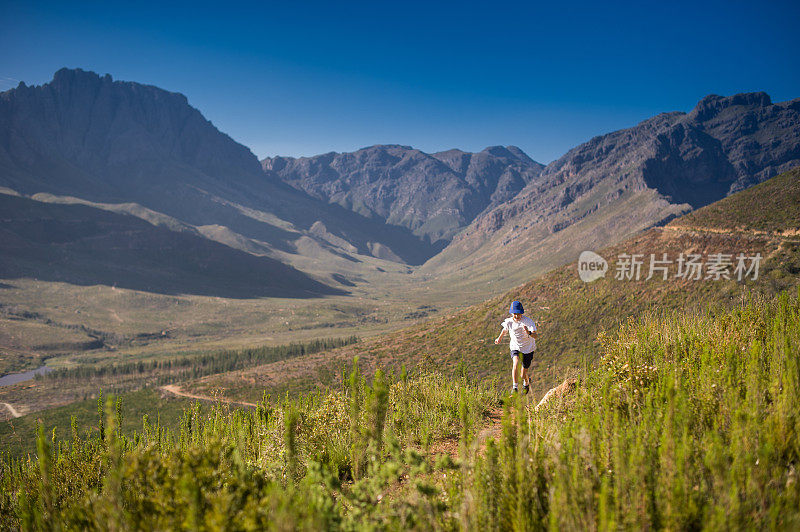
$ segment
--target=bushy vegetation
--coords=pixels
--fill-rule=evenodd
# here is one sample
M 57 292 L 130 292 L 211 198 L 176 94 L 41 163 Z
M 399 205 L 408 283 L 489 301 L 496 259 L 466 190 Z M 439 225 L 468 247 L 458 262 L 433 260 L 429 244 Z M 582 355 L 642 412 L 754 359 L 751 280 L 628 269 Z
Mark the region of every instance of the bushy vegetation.
M 462 524 L 475 529 L 690 529 L 798 529 L 800 525 L 800 487 L 797 470 L 800 465 L 800 303 L 785 294 L 772 303 L 756 302 L 720 314 L 652 316 L 622 326 L 616 334 L 599 336 L 602 354 L 601 366 L 584 374 L 578 391 L 567 400 L 546 407 L 535 413 L 520 407 L 507 415 L 500 443 L 488 446 L 465 473 Z
M 356 365 L 340 391 L 278 402 L 262 401 L 256 411 L 232 410 L 219 406 L 203 413 L 196 406 L 185 412 L 177 434 L 144 421 L 141 431 L 132 437 L 121 436 L 117 411 L 111 406 L 97 437 L 74 436 L 66 443 L 40 433 L 38 460 L 3 462 L 0 507 L 4 527 L 107 529 L 111 528 L 290 529 L 467 529 L 471 530 L 714 529 L 797 529 L 800 525 L 800 300 L 785 293 L 773 301 L 754 300 L 731 310 L 650 315 L 598 336 L 599 365 L 584 369 L 574 392 L 538 408 L 524 396 L 507 400 L 498 439 L 485 438 L 483 414 L 499 399 L 490 388 L 432 373 L 393 377 L 378 370 L 369 386 Z M 459 440 L 458 452 L 433 458 L 439 442 Z
M 416 502 L 405 499 L 394 504 L 377 505 L 391 486 L 409 482 L 409 475 L 423 478 L 436 464 L 425 457 L 433 442 L 457 438 L 478 424 L 485 410 L 497 403 L 498 396 L 489 388 L 469 382 L 463 375 L 458 381 L 430 372 L 394 377 L 377 370 L 370 386 L 356 364 L 340 391 L 276 402 L 265 396 L 255 410 L 236 410 L 220 405 L 202 412 L 198 404 L 183 413 L 179 430 L 174 433 L 145 417 L 141 430 L 127 438 L 120 430 L 122 408 L 109 402 L 97 431 L 80 435 L 76 427 L 68 441 L 61 441 L 40 429 L 37 459 L 4 459 L 1 472 L 0 511 L 2 528 L 157 529 L 191 528 L 196 529 L 327 528 L 390 521 L 398 528 L 414 525 L 439 506 L 437 488 L 421 480 L 414 488 L 420 497 Z M 451 467 L 449 460 L 439 460 L 439 469 Z M 420 504 L 429 510 L 419 514 Z

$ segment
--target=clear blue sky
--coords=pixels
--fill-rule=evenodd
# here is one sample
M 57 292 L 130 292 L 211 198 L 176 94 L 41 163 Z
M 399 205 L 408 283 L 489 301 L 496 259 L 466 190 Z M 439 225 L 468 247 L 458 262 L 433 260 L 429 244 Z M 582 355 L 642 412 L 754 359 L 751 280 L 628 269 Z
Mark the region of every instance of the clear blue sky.
M 259 155 L 311 155 L 332 151 L 349 151 L 377 143 L 407 144 L 429 152 L 456 147 L 474 152 L 492 144 L 515 144 L 545 164 L 593 136 L 632 125 L 661 111 L 690 110 L 703 95 L 765 90 L 775 102 L 800 97 L 800 2 L 704 1 L 578 2 L 367 2 L 260 2 L 257 7 L 229 2 L 212 7 L 197 3 L 1 1 L 0 13 L 0 91 L 22 82 L 44 84 L 59 67 L 77 67 L 180 92 L 220 129 Z

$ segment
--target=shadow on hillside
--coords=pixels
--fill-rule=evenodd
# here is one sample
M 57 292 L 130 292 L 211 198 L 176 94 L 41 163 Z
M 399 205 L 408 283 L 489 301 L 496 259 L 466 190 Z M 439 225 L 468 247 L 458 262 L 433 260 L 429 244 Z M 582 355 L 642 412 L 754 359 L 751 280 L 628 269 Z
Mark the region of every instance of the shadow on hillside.
M 684 127 L 676 129 L 669 137 L 658 137 L 668 156 L 649 160 L 645 163 L 642 172 L 645 183 L 662 194 L 669 197 L 673 203 L 689 203 L 694 209 L 707 205 L 725 197 L 737 178 L 737 174 L 724 151 L 720 141 L 701 131 Z M 685 156 L 677 156 L 678 153 L 685 153 Z
M 319 282 L 297 270 L 270 258 L 254 256 L 190 233 L 173 231 L 152 225 L 135 217 L 117 214 L 79 205 L 57 205 L 0 195 L 0 211 L 4 212 L 4 219 L 0 223 L 0 279 L 30 278 L 84 286 L 103 285 L 171 295 L 183 294 L 235 298 L 283 297 L 292 298 L 307 298 L 348 293 Z
M 332 273 L 334 274 L 331 274 L 332 279 L 339 283 L 339 284 L 350 287 L 354 287 L 357 285 L 351 281 L 344 276 L 340 274 L 336 273 Z

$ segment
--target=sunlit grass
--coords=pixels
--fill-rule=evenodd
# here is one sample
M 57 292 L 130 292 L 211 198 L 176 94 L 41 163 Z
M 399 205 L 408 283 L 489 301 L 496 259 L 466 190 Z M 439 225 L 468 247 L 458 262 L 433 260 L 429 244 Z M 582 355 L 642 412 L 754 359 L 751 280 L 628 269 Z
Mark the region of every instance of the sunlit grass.
M 519 410 L 498 446 L 479 457 L 465 479 L 463 524 L 478 529 L 491 518 L 499 521 L 505 529 L 553 528 L 558 529 L 796 529 L 800 523 L 800 491 L 796 472 L 800 458 L 800 303 L 786 294 L 773 302 L 753 302 L 729 312 L 686 315 L 678 312 L 663 316 L 653 315 L 625 324 L 615 334 L 600 336 L 602 355 L 600 366 L 584 375 L 575 395 L 549 405 L 538 413 Z
M 203 410 L 196 404 L 184 412 L 174 432 L 145 417 L 139 430 L 127 437 L 118 429 L 125 423 L 122 405 L 110 403 L 95 430 L 81 434 L 75 423 L 71 438 L 61 440 L 42 431 L 38 440 L 38 459 L 5 459 L 2 466 L 0 508 L 4 527 L 48 527 L 58 523 L 69 528 L 176 528 L 188 522 L 207 527 L 246 527 L 245 523 L 275 524 L 280 514 L 286 523 L 322 528 L 346 518 L 371 519 L 370 503 L 391 484 L 399 482 L 412 471 L 426 472 L 432 466 L 420 453 L 434 441 L 457 437 L 480 422 L 484 412 L 498 402 L 498 395 L 490 388 L 470 382 L 463 376 L 446 384 L 443 375 L 428 372 L 394 377 L 377 370 L 370 385 L 356 364 L 340 390 L 275 401 L 266 395 L 255 410 L 232 409 L 222 405 Z M 412 519 L 413 512 L 404 514 L 403 520 Z M 430 497 L 439 492 L 430 487 Z

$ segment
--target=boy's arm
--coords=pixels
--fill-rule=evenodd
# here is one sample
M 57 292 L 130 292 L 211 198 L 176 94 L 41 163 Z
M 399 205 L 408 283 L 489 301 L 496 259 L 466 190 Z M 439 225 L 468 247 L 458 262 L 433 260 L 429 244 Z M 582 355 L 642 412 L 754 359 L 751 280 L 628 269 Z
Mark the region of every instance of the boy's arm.
M 525 329 L 529 336 L 535 339 L 537 339 L 538 336 L 538 332 L 536 326 L 534 321 L 532 329 L 525 326 Z
M 498 344 L 505 335 L 507 331 L 505 327 L 504 327 L 501 332 L 499 336 L 495 339 L 494 343 L 497 344 Z

